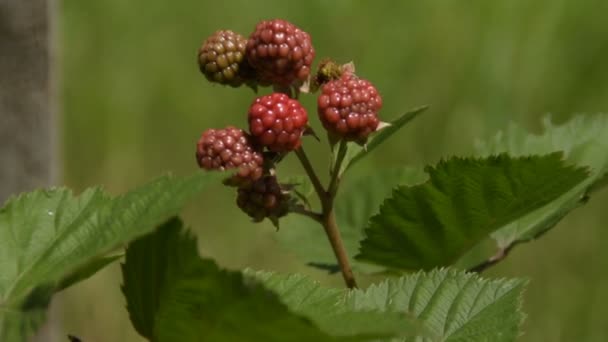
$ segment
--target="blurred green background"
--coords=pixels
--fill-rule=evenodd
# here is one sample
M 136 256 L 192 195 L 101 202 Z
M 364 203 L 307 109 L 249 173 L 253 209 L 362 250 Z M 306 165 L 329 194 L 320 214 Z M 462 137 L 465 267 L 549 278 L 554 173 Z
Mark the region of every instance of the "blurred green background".
M 230 125 L 246 128 L 245 113 L 254 95 L 249 89 L 234 89 L 208 84 L 196 69 L 196 50 L 206 36 L 223 27 L 248 35 L 258 20 L 279 17 L 292 21 L 311 34 L 318 58 L 331 57 L 341 62 L 356 61 L 358 75 L 373 81 L 384 97 L 383 118 L 390 119 L 412 107 L 429 103 L 431 109 L 362 163 L 353 173 L 373 172 L 374 168 L 431 163 L 446 155 L 472 153 L 475 138 L 486 138 L 513 121 L 538 132 L 541 117 L 551 112 L 558 123 L 576 114 L 602 112 L 608 110 L 608 27 L 604 17 L 608 10 L 607 1 L 524 0 L 418 1 L 207 1 L 115 0 L 95 1 L 65 0 L 61 2 L 59 29 L 64 183 L 78 190 L 99 183 L 116 194 L 166 172 L 183 175 L 195 172 L 194 145 L 203 129 Z M 571 215 L 542 240 L 517 249 L 504 263 L 487 273 L 493 276 L 522 276 L 530 278 L 524 309 L 528 314 L 522 341 L 608 341 L 608 252 L 606 248 L 608 214 L 603 204 L 608 198 L 605 190 Z M 301 260 L 274 242 L 274 229 L 268 224 L 253 225 L 234 205 L 234 193 L 219 186 L 200 196 L 184 213 L 185 220 L 198 232 L 201 253 L 216 258 L 222 266 L 304 272 L 328 284 L 341 285 L 339 276 L 329 276 L 304 266 Z M 119 286 L 119 268 L 117 264 L 64 293 L 60 297 L 64 333 L 72 333 L 87 341 L 140 341 L 128 320 Z M 316 166 L 327 162 L 325 144 L 305 142 Z M 293 175 L 300 172 L 294 158 L 289 156 L 279 172 Z M 320 130 L 312 96 L 304 97 L 314 127 Z

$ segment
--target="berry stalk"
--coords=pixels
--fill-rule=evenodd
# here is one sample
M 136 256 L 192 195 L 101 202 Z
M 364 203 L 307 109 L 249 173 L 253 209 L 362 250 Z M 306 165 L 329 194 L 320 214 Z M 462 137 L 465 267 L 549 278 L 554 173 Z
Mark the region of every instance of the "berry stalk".
M 323 215 L 309 210 L 301 207 L 296 207 L 291 209 L 291 212 L 297 214 L 307 217 L 319 223 L 322 223 Z
M 347 152 L 347 145 L 345 140 L 341 140 L 340 143 L 336 160 L 331 171 L 331 180 L 328 189 L 329 194 L 333 197 L 336 195 L 340 179 L 340 171 L 342 167 L 343 162 Z
M 302 147 L 296 150 L 296 154 L 312 183 L 321 203 L 322 210 L 320 223 L 322 224 L 337 260 L 344 280 L 348 288 L 357 288 L 356 282 L 340 232 L 335 219 L 334 206 L 334 201 L 337 191 L 339 171 L 346 152 L 346 145 L 341 143 L 337 161 L 331 172 L 331 183 L 327 191 L 324 189 L 307 156 Z
M 315 172 L 313 167 L 304 151 L 303 147 L 301 147 L 295 151 L 298 158 L 305 170 L 313 185 L 314 189 L 318 196 L 320 200 L 323 206 L 324 198 L 326 197 L 326 193 L 323 186 Z

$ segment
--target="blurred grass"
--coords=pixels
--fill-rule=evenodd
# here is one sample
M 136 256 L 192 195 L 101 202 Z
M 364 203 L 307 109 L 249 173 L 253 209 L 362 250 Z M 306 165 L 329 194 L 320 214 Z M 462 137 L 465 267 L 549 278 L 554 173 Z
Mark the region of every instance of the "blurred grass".
M 608 107 L 608 28 L 603 17 L 608 1 L 523 0 L 503 1 L 321 1 L 181 1 L 174 4 L 158 0 L 120 0 L 92 1 L 63 0 L 60 13 L 64 182 L 78 190 L 99 183 L 116 194 L 162 173 L 188 174 L 196 171 L 193 146 L 204 128 L 230 125 L 245 127 L 244 113 L 253 97 L 252 91 L 211 85 L 198 73 L 195 61 L 196 49 L 205 37 L 221 27 L 248 34 L 258 20 L 276 17 L 288 19 L 311 33 L 318 58 L 330 57 L 343 62 L 355 60 L 358 74 L 376 83 L 384 98 L 383 118 L 390 119 L 412 107 L 429 103 L 430 110 L 352 171 L 362 175 L 374 168 L 436 162 L 441 156 L 471 152 L 474 139 L 487 137 L 513 120 L 537 131 L 540 117 L 550 112 L 560 122 L 577 113 L 606 111 Z M 608 341 L 608 292 L 608 253 L 604 245 L 608 237 L 605 227 L 608 215 L 602 202 L 608 198 L 605 191 L 569 217 L 542 240 L 517 249 L 508 260 L 488 274 L 495 276 L 526 276 L 532 281 L 526 294 L 524 310 L 529 314 L 522 341 Z M 197 229 L 202 253 L 215 257 L 223 266 L 306 272 L 330 284 L 340 285 L 340 279 L 309 269 L 273 241 L 274 229 L 268 224 L 254 226 L 233 206 L 234 194 L 218 185 L 186 210 L 184 219 Z M 119 288 L 119 274 L 117 265 L 62 294 L 65 330 L 88 341 L 139 341 L 131 329 Z M 309 140 L 306 146 L 318 166 L 327 160 L 325 146 Z M 282 174 L 301 172 L 291 156 L 281 167 Z M 314 108 L 315 98 L 304 98 L 314 126 L 320 131 Z

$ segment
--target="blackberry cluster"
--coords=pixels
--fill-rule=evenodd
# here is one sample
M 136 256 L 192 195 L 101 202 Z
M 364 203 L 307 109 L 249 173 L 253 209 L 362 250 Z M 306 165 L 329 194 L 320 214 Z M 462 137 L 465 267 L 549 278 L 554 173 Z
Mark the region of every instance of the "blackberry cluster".
M 255 89 L 259 86 L 274 86 L 275 92 L 255 98 L 249 108 L 247 115 L 249 132 L 230 126 L 223 129 L 209 129 L 203 132 L 197 144 L 196 157 L 198 165 L 205 170 L 235 170 L 235 174 L 228 178 L 224 184 L 237 187 L 237 206 L 257 222 L 269 218 L 274 224 L 298 204 L 290 194 L 293 189 L 291 185 L 281 185 L 276 178 L 276 164 L 288 153 L 301 148 L 303 135 L 310 131 L 307 112 L 298 100 L 291 97 L 292 93 L 321 91 L 317 101 L 319 118 L 333 140 L 340 139 L 364 144 L 368 138 L 379 126 L 378 112 L 382 106 L 382 100 L 376 88 L 368 81 L 358 78 L 354 73 L 354 65 L 348 64 L 341 66 L 329 60 L 322 62 L 316 75 L 311 77 L 311 67 L 315 54 L 310 35 L 293 24 L 281 19 L 276 19 L 259 22 L 248 39 L 233 31 L 219 30 L 205 40 L 198 52 L 199 69 L 209 81 L 236 87 L 245 84 Z M 305 83 L 308 87 L 296 88 Z

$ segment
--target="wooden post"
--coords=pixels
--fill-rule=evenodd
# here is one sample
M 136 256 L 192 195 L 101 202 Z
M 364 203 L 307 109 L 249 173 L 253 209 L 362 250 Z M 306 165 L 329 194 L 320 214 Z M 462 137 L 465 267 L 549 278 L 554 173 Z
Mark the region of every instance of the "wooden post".
M 57 168 L 56 153 L 56 125 L 52 86 L 51 47 L 53 26 L 51 20 L 54 7 L 51 0 L 0 0 L 0 204 L 4 202 L 10 195 L 53 184 L 56 179 Z M 47 317 L 47 321 L 34 340 L 39 341 L 59 341 L 59 330 L 57 305 L 53 304 Z
M 17 193 L 52 184 L 56 172 L 55 153 L 55 130 L 50 98 L 50 85 L 49 8 L 47 0 L 0 0 L 0 202 L 4 202 L 11 194 Z

